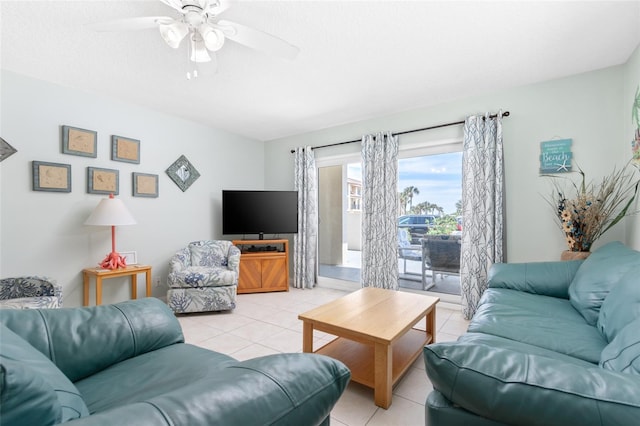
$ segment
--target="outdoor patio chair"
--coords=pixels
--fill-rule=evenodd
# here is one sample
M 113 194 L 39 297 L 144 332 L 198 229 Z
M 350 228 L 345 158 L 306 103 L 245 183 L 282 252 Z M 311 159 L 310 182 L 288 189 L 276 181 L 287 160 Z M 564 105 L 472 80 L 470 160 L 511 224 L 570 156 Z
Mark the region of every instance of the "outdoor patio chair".
M 447 275 L 454 275 L 459 276 L 460 270 L 461 240 L 461 235 L 426 235 L 422 240 L 422 251 L 423 255 L 422 264 L 422 277 L 423 289 L 427 290 L 435 286 L 436 282 L 436 274 Z M 427 285 L 426 270 L 430 270 L 432 276 L 431 283 Z
M 408 228 L 398 228 L 398 257 L 403 260 L 403 274 L 407 275 L 407 260 L 418 261 L 422 261 L 422 246 L 418 244 L 411 244 L 411 236 Z

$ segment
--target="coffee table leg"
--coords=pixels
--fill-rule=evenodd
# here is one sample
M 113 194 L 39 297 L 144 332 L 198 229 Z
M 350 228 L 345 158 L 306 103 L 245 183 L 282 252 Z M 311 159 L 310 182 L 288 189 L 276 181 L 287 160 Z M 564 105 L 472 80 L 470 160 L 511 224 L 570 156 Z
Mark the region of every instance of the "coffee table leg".
M 392 395 L 392 349 L 390 345 L 375 343 L 374 366 L 374 400 L 376 405 L 385 409 L 386 409 L 391 405 Z
M 303 352 L 308 353 L 313 353 L 313 324 L 309 322 L 303 322 Z
M 435 343 L 436 341 L 436 311 L 435 306 L 427 313 L 426 318 L 426 330 L 427 334 L 431 334 L 432 338 L 431 342 L 429 343 Z

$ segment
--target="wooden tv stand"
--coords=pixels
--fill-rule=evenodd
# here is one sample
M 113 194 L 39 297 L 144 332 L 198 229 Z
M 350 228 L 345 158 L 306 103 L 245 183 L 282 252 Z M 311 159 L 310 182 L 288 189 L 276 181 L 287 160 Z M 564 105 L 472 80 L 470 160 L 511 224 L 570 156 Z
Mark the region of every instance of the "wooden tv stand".
M 241 254 L 237 294 L 282 291 L 289 291 L 289 256 L 287 239 L 276 239 L 274 240 L 234 240 L 233 244 L 241 250 Z

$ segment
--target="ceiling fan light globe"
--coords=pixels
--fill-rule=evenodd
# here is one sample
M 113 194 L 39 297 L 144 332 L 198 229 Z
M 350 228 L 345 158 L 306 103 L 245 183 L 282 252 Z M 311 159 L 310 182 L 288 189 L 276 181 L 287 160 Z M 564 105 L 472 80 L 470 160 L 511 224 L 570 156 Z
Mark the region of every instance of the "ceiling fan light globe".
M 170 24 L 160 24 L 158 28 L 163 39 L 169 46 L 175 49 L 178 48 L 181 42 L 188 33 L 188 28 L 183 23 L 179 22 L 174 22 Z
M 225 41 L 225 37 L 222 31 L 218 29 L 205 24 L 204 24 L 199 27 L 199 31 L 204 41 L 206 48 L 210 51 L 217 51 L 223 47 Z
M 194 62 L 199 63 L 208 62 L 212 60 L 202 40 L 198 40 L 197 38 L 191 38 L 191 45 L 190 60 Z

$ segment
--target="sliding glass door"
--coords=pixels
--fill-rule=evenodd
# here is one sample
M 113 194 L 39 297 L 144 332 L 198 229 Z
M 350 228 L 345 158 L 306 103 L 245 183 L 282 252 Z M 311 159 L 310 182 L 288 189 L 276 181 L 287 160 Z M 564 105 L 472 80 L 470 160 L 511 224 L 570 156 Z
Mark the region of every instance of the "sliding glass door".
M 399 172 L 398 234 L 399 240 L 398 254 L 399 282 L 401 289 L 435 294 L 444 301 L 459 303 L 460 288 L 459 269 L 455 270 L 451 265 L 443 272 L 430 264 L 430 259 L 424 259 L 425 247 L 423 241 L 437 236 L 453 240 L 460 237 L 462 225 L 459 221 L 461 202 L 461 174 L 462 166 L 461 143 L 450 143 L 433 146 L 420 146 L 400 149 Z M 360 287 L 362 199 L 362 171 L 359 155 L 328 160 L 318 159 L 319 217 L 318 251 L 319 283 L 347 289 L 356 289 Z

